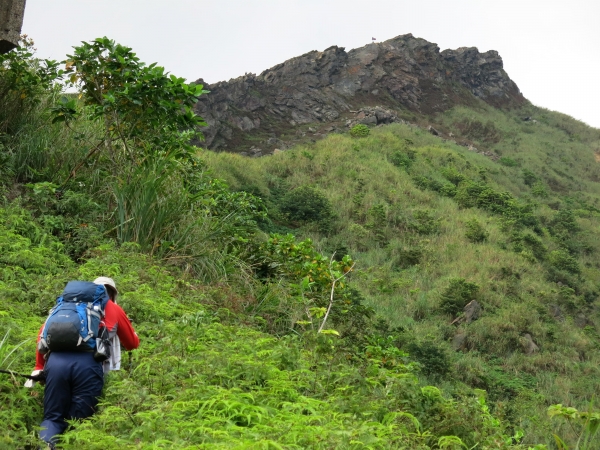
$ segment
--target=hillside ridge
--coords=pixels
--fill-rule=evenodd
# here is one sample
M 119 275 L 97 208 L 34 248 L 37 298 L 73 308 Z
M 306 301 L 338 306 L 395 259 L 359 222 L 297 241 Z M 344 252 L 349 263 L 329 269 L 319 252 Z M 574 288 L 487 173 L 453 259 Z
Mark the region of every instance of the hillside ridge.
M 473 46 L 441 51 L 437 44 L 407 34 L 379 43 L 373 43 L 346 52 L 343 47 L 332 46 L 321 52 L 312 51 L 279 64 L 257 75 L 249 74 L 227 81 L 206 85 L 211 94 L 201 97 L 195 111 L 206 120 L 208 126 L 202 130 L 205 137 L 203 145 L 212 150 L 242 152 L 258 145 L 261 154 L 271 153 L 275 148 L 285 148 L 302 141 L 308 131 L 314 133 L 317 129 L 308 125 L 316 124 L 324 134 L 341 129 L 357 120 L 370 124 L 389 123 L 389 117 L 394 115 L 411 117 L 445 111 L 457 105 L 472 105 L 478 98 L 495 107 L 507 108 L 523 104 L 525 100 L 518 87 L 503 69 L 503 62 L 498 52 L 491 50 L 483 53 Z M 373 114 L 371 118 L 357 117 L 358 109 L 377 106 L 388 114 Z M 207 84 L 200 78 L 197 83 Z

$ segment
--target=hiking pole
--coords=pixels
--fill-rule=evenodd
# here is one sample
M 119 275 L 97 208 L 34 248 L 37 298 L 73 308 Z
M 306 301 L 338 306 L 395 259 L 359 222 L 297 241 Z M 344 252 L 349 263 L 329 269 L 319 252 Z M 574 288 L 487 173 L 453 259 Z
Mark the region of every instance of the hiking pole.
M 45 373 L 43 372 L 38 373 L 40 374 L 34 375 L 28 375 L 22 374 L 8 370 L 6 370 L 0 369 L 0 373 L 4 373 L 9 374 L 15 376 L 23 377 L 31 380 L 39 382 L 40 381 L 45 381 L 46 377 Z

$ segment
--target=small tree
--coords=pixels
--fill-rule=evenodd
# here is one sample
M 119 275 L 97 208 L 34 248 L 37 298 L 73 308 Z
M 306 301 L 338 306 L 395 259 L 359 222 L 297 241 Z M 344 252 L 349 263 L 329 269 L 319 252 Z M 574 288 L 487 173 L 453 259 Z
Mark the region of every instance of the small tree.
M 142 164 L 149 158 L 170 158 L 175 159 L 188 158 L 195 153 L 195 148 L 189 143 L 191 138 L 199 134 L 197 128 L 206 124 L 192 109 L 199 96 L 206 92 L 201 85 L 187 84 L 184 79 L 169 74 L 161 67 L 155 64 L 145 65 L 130 48 L 103 37 L 76 47 L 74 52 L 65 63 L 65 71 L 69 75 L 68 84 L 77 88 L 91 119 L 101 120 L 104 132 L 101 141 L 92 145 L 84 161 L 73 169 L 69 178 L 90 158 L 104 149 L 117 174 L 125 161 L 138 165 Z M 71 122 L 80 112 L 77 101 L 66 99 L 54 109 L 55 121 Z
M 451 278 L 449 285 L 441 295 L 440 309 L 444 312 L 453 315 L 457 314 L 464 308 L 466 304 L 474 298 L 479 290 L 479 284 L 468 282 L 462 278 Z
M 468 240 L 474 243 L 480 243 L 485 241 L 489 238 L 489 233 L 477 219 L 472 219 L 465 223 L 466 229 L 465 235 Z

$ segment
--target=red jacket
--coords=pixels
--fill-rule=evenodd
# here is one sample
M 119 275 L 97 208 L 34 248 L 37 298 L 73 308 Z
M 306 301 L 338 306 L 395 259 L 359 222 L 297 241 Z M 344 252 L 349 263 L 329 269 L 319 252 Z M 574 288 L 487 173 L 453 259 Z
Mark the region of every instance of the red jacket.
M 132 350 L 138 348 L 140 342 L 138 337 L 132 326 L 130 321 L 122 308 L 111 300 L 109 300 L 106 306 L 104 322 L 111 337 L 115 334 L 118 336 L 122 346 L 127 350 Z M 43 355 L 36 349 L 36 364 L 34 370 L 43 370 L 46 362 Z M 38 334 L 38 342 L 40 339 L 43 328 L 43 324 Z

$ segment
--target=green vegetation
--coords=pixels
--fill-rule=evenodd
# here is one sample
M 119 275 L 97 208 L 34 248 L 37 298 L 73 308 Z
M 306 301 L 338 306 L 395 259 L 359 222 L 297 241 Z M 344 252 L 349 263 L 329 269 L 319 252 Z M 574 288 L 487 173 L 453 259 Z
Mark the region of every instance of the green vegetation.
M 360 139 L 338 134 L 309 146 L 258 159 L 191 148 L 188 141 L 202 122 L 191 109 L 203 89 L 140 62 L 132 51 L 104 38 L 77 47 L 61 71 L 56 63 L 34 60 L 28 46 L 1 58 L 0 88 L 9 93 L 0 100 L 19 114 L 1 115 L 0 292 L 0 360 L 2 367 L 26 373 L 32 368 L 36 332 L 66 281 L 106 275 L 117 280 L 124 309 L 130 314 L 143 342 L 119 371 L 109 375 L 99 413 L 87 421 L 73 424 L 60 445 L 63 449 L 240 448 L 399 448 L 422 449 L 499 448 L 509 449 L 592 448 L 599 422 L 592 399 L 597 395 L 600 355 L 598 248 L 600 173 L 594 158 L 600 133 L 565 116 L 528 106 L 522 111 L 502 112 L 480 103 L 473 109 L 456 108 L 434 118 L 438 125 L 501 157 L 489 158 L 405 124 L 376 128 Z M 0 376 L 0 448 L 35 449 L 43 388 L 25 390 L 17 378 Z M 482 306 L 479 318 L 468 323 L 456 319 L 473 298 Z M 79 89 L 81 97 L 62 92 L 57 82 L 62 76 Z M 522 123 L 519 116 L 536 116 L 538 124 Z
M 421 364 L 419 379 L 442 387 L 446 394 L 455 395 L 470 387 L 488 391 L 490 410 L 524 433 L 523 443 L 542 443 L 554 448 L 554 433 L 574 449 L 579 435 L 569 426 L 548 417 L 548 404 L 561 404 L 584 410 L 593 396 L 598 394 L 599 331 L 598 300 L 599 284 L 598 237 L 600 190 L 600 170 L 594 156 L 600 142 L 600 132 L 562 115 L 528 105 L 517 111 L 499 111 L 481 103 L 474 109 L 458 107 L 434 118 L 437 129 L 450 130 L 477 148 L 502 157 L 487 157 L 412 126 L 394 125 L 373 129 L 368 137 L 357 140 L 335 134 L 320 142 L 269 157 L 249 160 L 228 154 L 206 154 L 206 164 L 236 190 L 252 189 L 268 206 L 268 227 L 295 227 L 294 234 L 312 239 L 316 247 L 329 254 L 343 247 L 358 263 L 349 281 L 378 316 L 385 317 L 390 329 L 396 330 L 398 346 Z M 335 216 L 328 231 L 291 223 L 276 213 L 281 201 L 276 187 L 284 185 L 291 189 L 306 185 L 315 186 L 330 200 Z M 483 307 L 478 320 L 450 325 L 462 312 L 462 308 L 474 298 Z M 521 116 L 536 116 L 537 124 L 523 123 Z M 243 184 L 236 174 L 243 168 L 248 175 Z M 310 160 L 298 157 L 303 151 L 315 156 Z M 529 346 L 526 335 L 530 336 L 536 347 Z
M 350 130 L 350 135 L 357 138 L 361 137 L 365 137 L 369 135 L 370 134 L 370 130 L 368 126 L 363 124 L 358 124 L 353 126 Z

